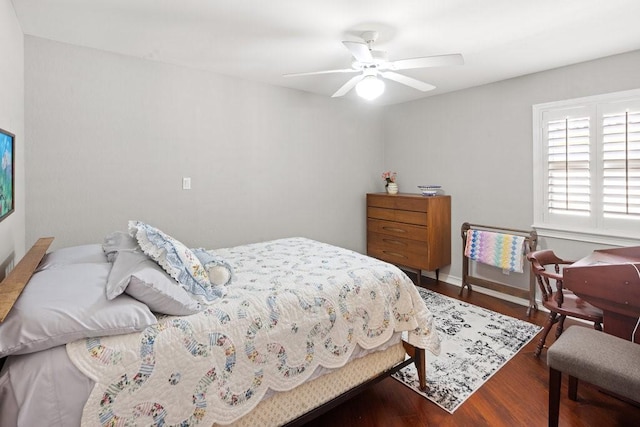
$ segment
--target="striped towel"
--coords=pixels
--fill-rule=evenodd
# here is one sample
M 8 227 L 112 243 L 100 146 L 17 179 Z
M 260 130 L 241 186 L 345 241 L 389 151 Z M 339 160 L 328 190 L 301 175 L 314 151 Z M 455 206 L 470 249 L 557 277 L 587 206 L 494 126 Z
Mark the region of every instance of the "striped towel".
M 525 237 L 478 230 L 468 230 L 466 235 L 467 239 L 464 253 L 469 259 L 486 264 L 498 267 L 511 272 L 523 273 L 524 247 Z

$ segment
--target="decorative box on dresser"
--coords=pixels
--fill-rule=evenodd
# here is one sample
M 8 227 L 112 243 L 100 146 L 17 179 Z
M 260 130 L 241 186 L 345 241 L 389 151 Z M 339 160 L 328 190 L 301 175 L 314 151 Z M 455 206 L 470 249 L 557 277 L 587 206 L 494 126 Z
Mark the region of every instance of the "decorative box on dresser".
M 417 194 L 400 193 L 396 194 L 378 193 L 369 193 L 367 197 L 367 253 L 371 256 L 404 267 L 417 270 L 418 285 L 421 284 L 421 270 L 434 271 L 439 280 L 439 269 L 451 263 L 451 196 L 424 196 Z

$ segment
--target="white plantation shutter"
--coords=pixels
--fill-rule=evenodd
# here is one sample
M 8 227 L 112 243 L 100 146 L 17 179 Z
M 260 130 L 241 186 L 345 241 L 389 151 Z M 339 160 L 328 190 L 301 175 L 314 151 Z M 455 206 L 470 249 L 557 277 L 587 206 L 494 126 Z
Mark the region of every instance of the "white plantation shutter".
M 640 218 L 640 111 L 626 111 L 618 114 L 605 115 L 602 119 L 602 156 L 603 180 L 602 184 L 603 202 L 603 212 L 605 216 L 621 217 L 630 216 Z
M 550 121 L 547 126 L 547 136 L 548 208 L 550 212 L 561 213 L 573 213 L 579 215 L 587 215 L 590 211 L 590 136 L 589 117 L 578 117 Z
M 540 235 L 624 246 L 637 245 L 640 238 L 640 89 L 537 105 L 533 105 L 534 143 L 533 174 L 534 214 L 534 226 Z

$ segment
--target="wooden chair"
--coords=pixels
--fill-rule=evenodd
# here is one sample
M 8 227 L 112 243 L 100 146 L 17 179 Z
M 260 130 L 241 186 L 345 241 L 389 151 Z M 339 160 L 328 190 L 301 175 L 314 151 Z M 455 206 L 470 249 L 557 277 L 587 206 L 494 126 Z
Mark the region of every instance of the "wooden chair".
M 602 331 L 603 314 L 601 310 L 584 301 L 568 290 L 563 289 L 562 282 L 563 277 L 559 266 L 574 263 L 559 258 L 550 250 L 540 250 L 526 254 L 531 264 L 532 272 L 535 276 L 541 293 L 543 306 L 550 311 L 549 317 L 545 325 L 535 353 L 535 358 L 539 356 L 545 344 L 546 338 L 554 324 L 558 324 L 556 328 L 556 339 L 562 334 L 564 326 L 564 320 L 568 316 L 585 320 L 594 323 L 594 329 Z

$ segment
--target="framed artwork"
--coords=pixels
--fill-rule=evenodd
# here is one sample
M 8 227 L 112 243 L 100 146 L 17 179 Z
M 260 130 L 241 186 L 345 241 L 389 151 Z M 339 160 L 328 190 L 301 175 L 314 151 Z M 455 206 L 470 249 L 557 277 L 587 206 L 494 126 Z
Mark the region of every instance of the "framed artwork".
M 15 157 L 15 135 L 0 128 L 0 222 L 14 211 L 15 181 L 14 169 Z

